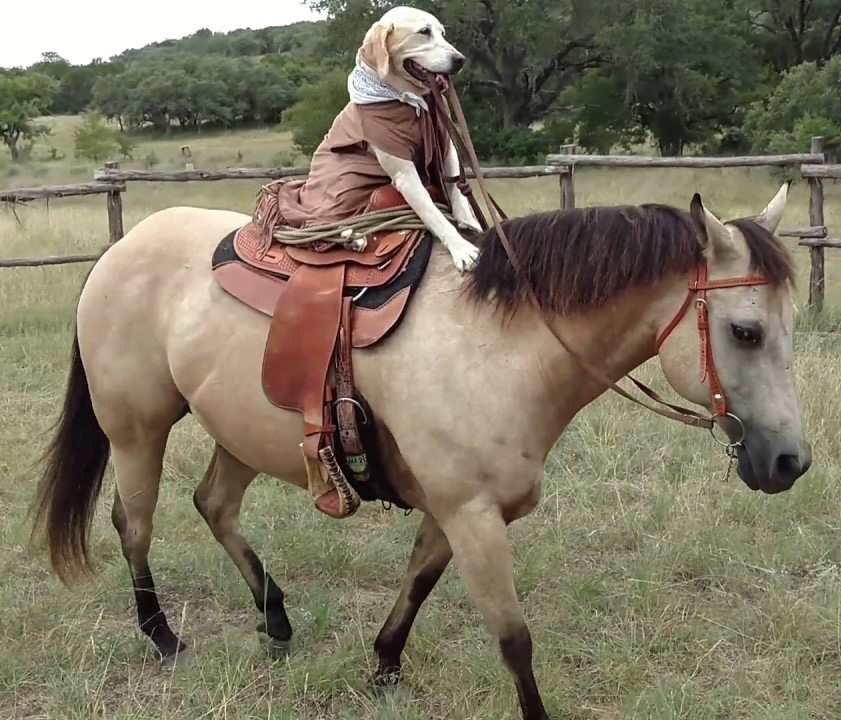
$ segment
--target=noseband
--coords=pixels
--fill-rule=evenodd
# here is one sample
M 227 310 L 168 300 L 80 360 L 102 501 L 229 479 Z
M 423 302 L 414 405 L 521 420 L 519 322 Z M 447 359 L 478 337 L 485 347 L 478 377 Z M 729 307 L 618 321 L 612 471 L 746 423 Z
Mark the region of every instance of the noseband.
M 749 276 L 712 280 L 707 279 L 708 266 L 705 261 L 697 267 L 695 279 L 689 283 L 687 296 L 676 315 L 656 340 L 655 354 L 668 336 L 680 322 L 694 300 L 697 310 L 697 323 L 701 344 L 701 382 L 709 377 L 711 394 L 715 413 L 708 417 L 691 410 L 665 401 L 651 388 L 631 376 L 627 375 L 640 391 L 663 407 L 649 404 L 633 396 L 588 363 L 564 341 L 545 309 L 541 306 L 531 285 L 521 267 L 501 225 L 500 217 L 505 218 L 505 214 L 486 189 L 461 105 L 452 82 L 448 91 L 460 129 L 450 120 L 437 85 L 432 81 L 430 88 L 436 103 L 442 110 L 440 114 L 456 147 L 466 154 L 477 183 L 489 209 L 497 235 L 516 273 L 520 275 L 531 302 L 549 330 L 567 352 L 577 360 L 582 368 L 593 378 L 622 396 L 662 416 L 690 426 L 708 429 L 716 442 L 725 447 L 731 460 L 746 436 L 742 420 L 728 410 L 726 396 L 716 369 L 712 353 L 706 293 L 710 290 L 768 284 L 768 280 L 760 276 Z M 486 229 L 490 228 L 467 182 L 463 166 L 459 162 L 459 176 L 445 179 L 457 183 L 462 192 L 468 199 L 481 225 Z M 716 419 L 729 418 L 738 424 L 741 436 L 735 441 L 724 441 L 715 436 Z

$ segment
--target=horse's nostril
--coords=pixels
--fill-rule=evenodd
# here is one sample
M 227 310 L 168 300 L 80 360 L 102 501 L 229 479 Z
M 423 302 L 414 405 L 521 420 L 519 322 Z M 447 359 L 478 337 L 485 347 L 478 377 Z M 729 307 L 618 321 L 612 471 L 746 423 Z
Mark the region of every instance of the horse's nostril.
M 798 477 L 804 472 L 804 468 L 798 456 L 791 454 L 783 454 L 777 457 L 776 467 L 777 475 L 782 478 L 786 478 L 792 480 Z
M 453 73 L 457 72 L 462 69 L 465 63 L 465 57 L 461 55 L 456 55 L 452 57 L 451 62 L 453 70 Z

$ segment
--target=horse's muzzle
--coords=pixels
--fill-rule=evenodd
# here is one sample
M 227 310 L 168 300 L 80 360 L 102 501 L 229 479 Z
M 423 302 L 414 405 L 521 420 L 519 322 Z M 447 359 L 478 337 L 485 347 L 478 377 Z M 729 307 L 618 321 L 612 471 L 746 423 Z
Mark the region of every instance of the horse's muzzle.
M 750 489 L 763 491 L 768 494 L 774 494 L 786 491 L 792 488 L 797 479 L 808 471 L 812 463 L 812 453 L 810 445 L 803 440 L 786 442 L 778 438 L 771 440 L 767 439 L 760 433 L 749 433 L 745 437 L 744 447 L 738 449 L 738 475 Z

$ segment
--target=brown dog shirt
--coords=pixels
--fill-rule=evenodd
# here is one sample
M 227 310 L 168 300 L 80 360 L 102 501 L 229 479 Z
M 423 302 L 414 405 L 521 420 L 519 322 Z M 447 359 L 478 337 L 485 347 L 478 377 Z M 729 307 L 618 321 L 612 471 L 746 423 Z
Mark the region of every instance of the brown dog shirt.
M 313 155 L 310 172 L 306 180 L 287 181 L 276 186 L 277 207 L 282 218 L 281 224 L 300 227 L 341 220 L 364 211 L 372 193 L 378 188 L 391 183 L 391 179 L 368 148 L 374 147 L 398 157 L 413 161 L 423 184 L 440 185 L 436 161 L 436 151 L 443 160 L 449 139 L 443 122 L 436 122 L 434 114 L 395 100 L 369 104 L 348 103 L 334 121 L 329 131 Z M 435 106 L 431 105 L 432 113 L 436 112 Z

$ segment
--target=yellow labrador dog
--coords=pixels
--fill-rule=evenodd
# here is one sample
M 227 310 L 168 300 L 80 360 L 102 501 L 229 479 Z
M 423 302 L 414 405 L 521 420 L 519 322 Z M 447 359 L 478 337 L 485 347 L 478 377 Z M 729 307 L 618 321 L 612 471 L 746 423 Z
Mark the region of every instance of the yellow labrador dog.
M 426 84 L 430 73 L 442 89 L 448 88 L 450 77 L 458 73 L 464 65 L 465 57 L 444 38 L 445 31 L 441 23 L 430 13 L 401 5 L 388 11 L 369 29 L 357 54 L 355 68 L 348 80 L 351 105 L 364 107 L 394 100 L 409 106 L 415 111 L 407 115 L 403 107 L 401 118 L 409 117 L 420 126 L 425 120 L 424 113 L 428 114 L 427 97 L 430 91 Z M 450 253 L 457 269 L 462 272 L 472 268 L 478 255 L 478 248 L 463 237 L 435 205 L 423 183 L 414 158 L 393 149 L 393 143 L 377 143 L 376 138 L 368 138 L 367 148 L 423 223 Z M 446 183 L 446 189 L 454 217 L 460 227 L 478 232 L 480 227 L 469 203 L 454 183 Z M 452 140 L 447 135 L 444 156 L 444 171 L 449 178 L 458 175 L 458 157 Z M 402 135 L 411 135 L 417 128 L 402 130 Z

